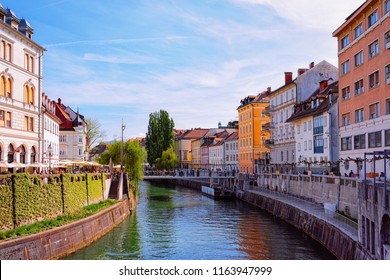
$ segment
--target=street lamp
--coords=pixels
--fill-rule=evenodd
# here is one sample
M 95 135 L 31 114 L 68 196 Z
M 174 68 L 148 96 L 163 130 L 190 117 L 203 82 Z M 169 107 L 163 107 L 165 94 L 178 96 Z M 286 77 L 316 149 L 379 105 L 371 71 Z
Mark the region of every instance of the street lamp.
M 47 149 L 47 153 L 49 157 L 49 172 L 51 169 L 51 158 L 53 154 L 53 149 L 50 143 Z
M 124 131 L 126 127 L 123 123 L 123 119 L 122 118 L 121 133 L 121 159 L 120 157 L 121 161 L 121 170 L 123 173 L 123 131 Z

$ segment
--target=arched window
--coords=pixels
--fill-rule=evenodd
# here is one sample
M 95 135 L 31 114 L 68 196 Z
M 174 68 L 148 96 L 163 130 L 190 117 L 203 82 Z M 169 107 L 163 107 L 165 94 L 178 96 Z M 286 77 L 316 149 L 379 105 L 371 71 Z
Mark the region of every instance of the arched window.
M 25 54 L 25 68 L 28 72 L 29 70 L 29 55 L 27 54 Z
M 6 90 L 7 93 L 6 94 L 7 97 L 12 98 L 12 80 L 13 79 L 9 78 L 8 79 Z
M 2 96 L 6 96 L 6 80 L 4 76 L 2 76 L 1 79 L 1 84 L 0 95 Z
M 6 45 L 5 41 L 3 41 L 1 42 L 2 52 L 3 50 L 2 54 L 1 54 L 3 59 L 7 58 L 6 57 Z
M 34 105 L 34 94 L 35 96 L 34 92 L 34 88 L 30 88 L 30 91 L 29 104 Z
M 36 151 L 35 147 L 32 147 L 31 152 L 30 159 L 30 163 L 35 163 L 36 161 Z
M 24 147 L 25 146 L 21 146 L 20 151 L 20 163 L 21 163 L 25 164 L 26 162 L 26 151 Z
M 29 92 L 29 88 L 26 84 L 24 91 L 24 97 L 25 95 L 24 99 L 25 103 L 29 103 L 30 94 Z
M 14 148 L 11 143 L 8 147 L 8 158 L 7 162 L 10 163 L 12 163 L 14 160 Z

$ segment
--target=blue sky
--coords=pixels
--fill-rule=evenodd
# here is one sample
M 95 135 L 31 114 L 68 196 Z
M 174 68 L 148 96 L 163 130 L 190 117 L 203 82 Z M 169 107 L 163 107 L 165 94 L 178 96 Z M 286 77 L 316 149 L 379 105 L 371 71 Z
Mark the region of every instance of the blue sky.
M 43 90 L 52 99 L 62 98 L 63 103 L 77 109 L 88 118 L 98 119 L 107 135 L 107 140 L 119 137 L 122 118 L 126 125 L 125 138 L 144 136 L 147 129 L 149 114 L 162 109 L 166 110 L 174 120 L 177 129 L 216 127 L 219 121 L 224 124 L 237 118 L 237 108 L 242 97 L 259 93 L 269 87 L 276 89 L 284 83 L 284 71 L 292 71 L 295 79 L 298 68 L 308 68 L 310 61 L 317 63 L 325 59 L 337 67 L 337 41 L 331 34 L 364 0 L 331 0 L 325 1 L 307 0 L 123 0 L 0 0 L 3 7 L 12 9 L 19 18 L 25 18 L 34 28 L 34 41 L 47 49 L 43 59 Z

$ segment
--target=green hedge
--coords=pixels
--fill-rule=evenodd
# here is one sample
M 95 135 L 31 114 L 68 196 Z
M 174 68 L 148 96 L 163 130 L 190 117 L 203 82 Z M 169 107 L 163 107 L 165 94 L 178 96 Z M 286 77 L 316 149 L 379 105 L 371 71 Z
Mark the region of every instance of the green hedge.
M 89 204 L 103 200 L 104 184 L 105 174 L 94 175 L 90 174 L 76 174 L 78 175 L 63 174 L 56 176 L 51 176 L 43 179 L 39 176 L 31 176 L 24 173 L 20 173 L 0 178 L 0 230 L 5 230 L 14 228 L 41 220 L 55 217 L 61 214 L 69 214 L 77 211 Z
M 0 229 L 7 228 L 12 228 L 13 226 L 13 213 L 12 200 L 13 202 L 12 193 L 12 184 L 11 177 L 2 177 L 4 176 L 0 177 Z

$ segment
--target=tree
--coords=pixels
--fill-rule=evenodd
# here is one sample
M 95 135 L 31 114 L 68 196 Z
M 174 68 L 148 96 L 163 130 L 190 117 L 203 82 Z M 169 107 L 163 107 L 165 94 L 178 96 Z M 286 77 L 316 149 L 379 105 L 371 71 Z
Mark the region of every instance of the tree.
M 125 142 L 123 147 L 124 153 L 124 164 L 125 170 L 128 174 L 130 183 L 134 186 L 138 186 L 138 182 L 142 179 L 143 169 L 144 153 L 140 144 L 137 140 L 132 142 Z M 121 163 L 121 141 L 116 141 L 110 145 L 106 151 L 102 155 L 100 161 L 101 164 L 109 164 L 111 158 L 113 163 L 116 165 Z
M 97 143 L 103 139 L 106 135 L 105 131 L 101 130 L 101 126 L 100 122 L 96 119 L 86 119 L 87 127 L 87 131 L 86 135 L 88 146 L 88 152 L 93 147 L 95 143 Z
M 173 147 L 174 141 L 174 135 L 173 131 L 174 127 L 174 122 L 172 118 L 170 118 L 168 112 L 161 110 L 158 112 L 154 112 L 149 115 L 149 120 L 148 131 L 146 135 L 145 143 L 147 152 L 147 159 L 150 165 L 154 165 L 157 159 L 161 157 L 164 150 L 165 152 L 168 148 Z
M 156 161 L 156 165 L 157 169 L 163 170 L 164 169 L 171 169 L 176 167 L 179 165 L 179 161 L 172 147 L 171 147 L 162 153 L 162 155 L 160 159 L 159 157 Z

